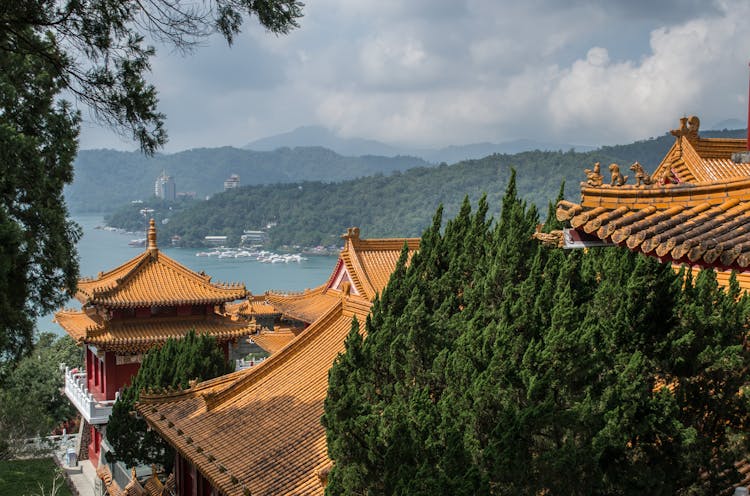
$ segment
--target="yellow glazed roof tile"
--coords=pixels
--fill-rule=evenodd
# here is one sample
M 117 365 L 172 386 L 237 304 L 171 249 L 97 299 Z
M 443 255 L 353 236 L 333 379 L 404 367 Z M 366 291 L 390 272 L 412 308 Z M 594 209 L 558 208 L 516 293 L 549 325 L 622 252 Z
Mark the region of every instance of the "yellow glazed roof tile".
M 704 139 L 698 136 L 698 118 L 682 119 L 683 128 L 671 132 L 677 137 L 674 144 L 654 174 L 655 179 L 661 178 L 667 169 L 677 174 L 679 181 L 638 186 L 628 185 L 618 187 L 581 185 L 582 196 L 580 204 L 564 201 L 559 202 L 556 215 L 559 221 L 568 221 L 573 229 L 595 239 L 620 245 L 676 263 L 743 271 L 750 266 L 750 163 L 734 163 L 732 154 L 746 150 L 746 139 Z M 741 283 L 750 289 L 750 277 L 742 276 Z
M 255 335 L 251 336 L 252 341 L 270 354 L 276 353 L 283 348 L 296 337 L 296 334 L 290 330 L 277 330 L 273 331 L 262 331 Z
M 252 333 L 255 329 L 254 324 L 238 322 L 216 314 L 207 316 L 182 316 L 132 318 L 108 322 L 96 314 L 90 315 L 85 312 L 70 310 L 62 310 L 55 315 L 56 322 L 78 342 L 93 345 L 101 349 L 120 352 L 135 353 L 144 352 L 156 345 L 161 345 L 169 338 L 179 339 L 192 330 L 214 336 L 220 342 L 226 342 Z
M 193 272 L 159 251 L 156 245 L 156 230 L 152 219 L 149 234 L 149 244 L 147 250 L 140 255 L 116 268 L 105 273 L 101 273 L 95 278 L 83 278 L 78 283 L 78 291 L 76 297 L 84 304 L 100 305 L 110 308 L 128 308 L 152 306 L 196 305 L 217 304 L 244 298 L 247 292 L 243 284 L 230 284 L 212 283 L 209 276 Z

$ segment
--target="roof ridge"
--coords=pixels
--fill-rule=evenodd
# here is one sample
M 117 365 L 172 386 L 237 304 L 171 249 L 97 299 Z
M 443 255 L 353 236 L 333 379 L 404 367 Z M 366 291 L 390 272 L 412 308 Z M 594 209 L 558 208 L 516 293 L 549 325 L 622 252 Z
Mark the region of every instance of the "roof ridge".
M 335 304 L 306 329 L 289 342 L 280 350 L 251 370 L 255 369 L 253 373 L 249 373 L 227 388 L 215 394 L 210 393 L 203 395 L 207 410 L 212 410 L 220 406 L 235 394 L 243 391 L 261 378 L 264 377 L 284 363 L 285 359 L 298 353 L 304 348 L 303 344 L 319 334 L 327 328 L 326 324 L 337 317 L 342 312 L 343 306 L 342 301 L 340 300 Z
M 238 378 L 251 372 L 264 363 L 263 361 L 255 367 L 236 371 L 197 383 L 187 389 L 171 391 L 164 391 L 149 393 L 144 390 L 140 391 L 139 400 L 135 406 L 141 405 L 158 404 L 172 401 L 178 397 L 190 398 L 202 395 L 204 390 L 217 387 L 225 383 L 234 383 Z
M 196 279 L 196 282 L 203 285 L 213 287 L 217 289 L 232 289 L 241 287 L 246 290 L 244 283 L 234 282 L 211 282 L 211 276 L 203 275 L 192 270 L 163 253 L 159 253 L 159 258 L 163 257 L 166 266 L 167 264 L 171 269 L 184 274 L 186 277 Z
M 369 298 L 373 298 L 375 294 L 374 286 L 363 266 L 357 247 L 356 248 L 352 242 L 352 249 L 348 251 L 349 260 L 351 264 L 351 269 L 349 276 L 359 281 L 361 293 Z
M 116 278 L 113 282 L 102 288 L 92 288 L 92 299 L 110 294 L 116 290 L 119 289 L 132 279 L 139 269 L 151 263 L 158 255 L 158 251 L 154 251 L 150 252 L 146 251 L 141 255 L 139 260 L 124 274 L 120 277 Z

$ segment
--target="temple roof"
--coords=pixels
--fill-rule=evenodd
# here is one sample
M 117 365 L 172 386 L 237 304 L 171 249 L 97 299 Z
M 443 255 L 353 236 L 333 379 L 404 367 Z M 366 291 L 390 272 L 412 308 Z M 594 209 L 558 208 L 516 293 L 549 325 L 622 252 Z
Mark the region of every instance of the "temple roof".
M 750 163 L 735 163 L 732 159 L 732 154 L 746 151 L 746 139 L 712 138 L 700 138 L 699 133 L 699 119 L 695 116 L 681 119 L 681 127 L 670 132 L 676 137 L 675 142 L 652 176 L 656 178 L 662 178 L 666 173 L 671 171 L 680 183 L 700 183 L 725 180 L 733 178 L 750 176 Z
M 315 321 L 341 297 L 342 290 L 372 300 L 386 285 L 401 253 L 402 248 L 406 244 L 410 253 L 417 249 L 419 242 L 417 238 L 406 239 L 402 238 L 386 239 L 360 239 L 358 228 L 351 228 L 342 237 L 345 241 L 345 245 L 341 251 L 335 268 L 326 283 L 316 288 L 299 293 L 282 293 L 270 291 L 265 294 L 267 301 L 275 308 L 290 317 L 309 323 Z
M 254 343 L 264 350 L 271 354 L 275 353 L 283 348 L 297 336 L 291 329 L 278 329 L 280 330 L 268 331 L 262 331 L 250 337 Z
M 263 316 L 272 315 L 270 316 L 280 315 L 281 312 L 268 302 L 265 296 L 249 296 L 247 299 L 239 302 L 229 303 L 225 304 L 225 313 L 232 315 L 236 315 L 246 317 Z
M 269 302 L 276 310 L 289 317 L 308 323 L 314 322 L 334 304 L 341 298 L 337 291 L 327 291 L 327 286 L 323 285 L 311 290 L 306 290 L 300 293 L 283 293 L 267 292 L 266 297 Z
M 419 246 L 419 238 L 367 239 L 360 239 L 359 234 L 359 228 L 354 227 L 349 229 L 342 237 L 345 241 L 345 245 L 341 252 L 338 264 L 327 284 L 328 288 L 334 288 L 336 284 L 337 271 L 343 267 L 351 280 L 353 292 L 371 300 L 385 287 L 396 264 L 404 245 L 407 245 L 409 252 L 413 253 Z
M 559 221 L 568 221 L 580 239 L 618 244 L 667 261 L 716 268 L 720 270 L 735 269 L 741 271 L 750 265 L 750 164 L 733 162 L 731 155 L 745 149 L 746 140 L 726 139 L 703 139 L 697 136 L 697 124 L 691 135 L 681 134 L 676 129 L 676 143 L 650 180 L 651 184 L 615 186 L 582 183 L 580 204 L 562 200 L 558 205 L 556 215 Z M 670 158 L 677 148 L 682 149 L 684 168 L 670 169 L 666 182 L 655 178 L 665 178 L 665 164 L 676 164 Z M 572 243 L 569 232 L 563 242 Z
M 183 337 L 191 330 L 213 336 L 221 343 L 250 334 L 255 330 L 255 325 L 231 320 L 230 318 L 218 315 L 172 316 L 107 320 L 98 314 L 65 309 L 55 314 L 55 320 L 76 342 L 93 345 L 100 349 L 124 353 L 140 353 L 146 351 L 155 345 L 161 345 L 169 338 L 179 339 Z
M 235 283 L 231 284 L 211 283 L 211 277 L 194 272 L 160 252 L 156 245 L 156 229 L 152 218 L 150 225 L 148 239 L 148 246 L 145 252 L 114 269 L 101 273 L 95 278 L 84 278 L 78 281 L 77 299 L 85 305 L 100 305 L 110 308 L 126 308 L 160 306 L 195 305 L 218 304 L 244 298 L 247 292 L 243 284 Z
M 323 495 L 323 484 L 331 463 L 327 456 L 325 431 L 320 422 L 328 380 L 328 371 L 338 353 L 343 351 L 345 338 L 351 328 L 352 318 L 357 316 L 361 330 L 371 307 L 370 297 L 382 290 L 394 267 L 405 242 L 415 250 L 418 240 L 358 240 L 358 231 L 349 230 L 347 243 L 324 290 L 336 296 L 314 322 L 280 350 L 259 365 L 235 374 L 231 381 L 217 379 L 199 384 L 186 391 L 163 395 L 142 394 L 138 409 L 150 424 L 223 493 L 231 496 L 247 494 L 270 494 Z M 244 448 L 238 456 L 237 439 L 252 439 L 252 444 Z

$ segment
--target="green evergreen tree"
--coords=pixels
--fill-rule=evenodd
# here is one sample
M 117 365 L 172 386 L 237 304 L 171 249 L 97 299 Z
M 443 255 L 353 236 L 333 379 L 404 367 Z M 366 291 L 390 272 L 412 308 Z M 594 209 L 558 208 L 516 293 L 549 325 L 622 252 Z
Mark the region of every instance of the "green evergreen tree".
M 701 273 L 695 283 L 652 258 L 617 249 L 593 249 L 586 252 L 544 248 L 530 237 L 537 223 L 537 212 L 518 199 L 512 175 L 497 225 L 485 219 L 486 205 L 483 201 L 474 217 L 467 201 L 441 233 L 441 210 L 423 237 L 419 251 L 405 268 L 402 262 L 367 320 L 365 340 L 353 329 L 344 352 L 334 364 L 324 418 L 333 465 L 327 494 L 686 494 L 717 494 L 739 479 L 732 462 L 748 451 L 748 435 L 742 430 L 748 421 L 746 329 L 750 315 L 747 301 L 734 281 L 727 292 L 718 286 L 710 270 Z
M 214 337 L 205 334 L 197 335 L 194 331 L 190 331 L 181 339 L 168 339 L 162 347 L 149 350 L 144 356 L 141 366 L 129 387 L 125 387 L 115 403 L 106 428 L 106 438 L 113 450 L 107 454 L 108 461 L 121 461 L 130 467 L 142 464 L 158 464 L 168 469 L 172 466 L 174 453 L 170 446 L 156 433 L 148 429 L 144 420 L 135 415 L 135 404 L 143 390 L 173 390 L 187 388 L 192 380 L 205 380 L 229 373 L 231 369 Z

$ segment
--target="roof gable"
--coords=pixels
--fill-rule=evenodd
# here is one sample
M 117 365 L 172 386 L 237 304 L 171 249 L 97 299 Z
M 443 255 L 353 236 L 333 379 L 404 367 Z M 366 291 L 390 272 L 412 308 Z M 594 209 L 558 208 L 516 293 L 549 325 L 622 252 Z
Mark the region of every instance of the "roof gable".
M 735 163 L 732 159 L 732 154 L 746 151 L 747 139 L 721 138 L 701 138 L 699 134 L 699 119 L 694 116 L 688 119 L 682 117 L 680 129 L 672 130 L 671 134 L 675 136 L 675 141 L 669 151 L 654 172 L 653 177 L 660 180 L 671 174 L 681 183 L 701 183 L 750 176 L 750 164 Z

